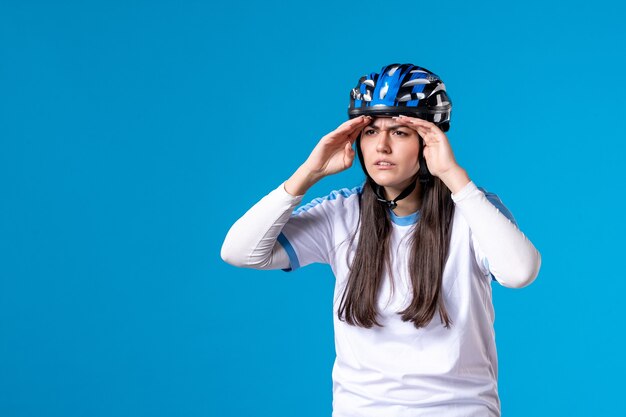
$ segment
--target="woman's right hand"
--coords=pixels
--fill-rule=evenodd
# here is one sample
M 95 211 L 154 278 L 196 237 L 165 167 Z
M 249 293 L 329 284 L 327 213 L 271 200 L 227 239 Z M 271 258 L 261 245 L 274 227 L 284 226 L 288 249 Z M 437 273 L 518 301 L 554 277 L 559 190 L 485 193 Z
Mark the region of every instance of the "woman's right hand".
M 303 166 L 316 176 L 322 177 L 340 172 L 351 167 L 355 156 L 355 151 L 351 148 L 362 129 L 369 124 L 372 120 L 370 116 L 361 116 L 345 122 L 322 138 L 313 150 Z

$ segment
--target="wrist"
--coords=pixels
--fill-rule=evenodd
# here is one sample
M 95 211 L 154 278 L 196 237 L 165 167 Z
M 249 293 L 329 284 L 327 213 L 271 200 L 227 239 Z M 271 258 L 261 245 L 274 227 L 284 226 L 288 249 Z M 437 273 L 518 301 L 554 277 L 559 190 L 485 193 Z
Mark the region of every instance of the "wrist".
M 290 194 L 294 196 L 300 196 L 305 194 L 307 190 L 320 180 L 324 176 L 312 171 L 302 164 L 296 171 L 284 184 L 285 190 Z
M 461 166 L 457 165 L 445 173 L 440 176 L 440 178 L 453 194 L 456 193 L 462 189 L 471 181 L 467 173 Z

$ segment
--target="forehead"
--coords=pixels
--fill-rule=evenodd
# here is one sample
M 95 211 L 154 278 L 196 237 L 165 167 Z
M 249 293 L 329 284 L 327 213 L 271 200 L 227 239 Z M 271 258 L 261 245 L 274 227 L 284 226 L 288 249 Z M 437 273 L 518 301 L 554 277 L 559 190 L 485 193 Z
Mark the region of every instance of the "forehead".
M 399 123 L 395 121 L 390 117 L 373 117 L 371 122 L 369 123 L 367 127 L 372 127 L 385 130 L 388 129 L 404 128 L 407 129 L 414 130 L 403 124 Z

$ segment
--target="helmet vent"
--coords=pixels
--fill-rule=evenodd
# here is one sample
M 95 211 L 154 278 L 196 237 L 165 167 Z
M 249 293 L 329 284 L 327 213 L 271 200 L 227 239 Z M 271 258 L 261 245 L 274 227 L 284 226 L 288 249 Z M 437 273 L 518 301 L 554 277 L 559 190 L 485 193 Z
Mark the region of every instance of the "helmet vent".
M 388 76 L 393 76 L 395 72 L 396 72 L 399 67 L 397 66 L 392 68 L 388 71 Z
M 426 97 L 424 93 L 408 93 L 410 94 L 406 94 L 396 100 L 399 102 L 406 102 L 412 100 L 418 100 L 423 99 Z
M 386 95 L 389 88 L 388 82 L 387 84 L 386 82 L 385 84 L 380 91 L 379 98 L 380 99 L 384 99 L 384 98 Z
M 420 78 L 416 79 L 410 80 L 401 85 L 403 86 L 401 87 L 408 87 L 413 86 L 419 84 L 430 84 L 430 82 L 428 79 L 424 78 Z

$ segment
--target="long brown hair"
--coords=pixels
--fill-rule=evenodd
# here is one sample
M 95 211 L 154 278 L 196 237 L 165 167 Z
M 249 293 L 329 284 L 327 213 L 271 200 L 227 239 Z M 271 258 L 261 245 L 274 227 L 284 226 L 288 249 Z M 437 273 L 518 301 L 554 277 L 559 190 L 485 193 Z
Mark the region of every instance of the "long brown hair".
M 411 304 L 405 309 L 399 312 L 403 321 L 412 321 L 416 328 L 424 327 L 431 321 L 437 309 L 445 327 L 449 328 L 452 321 L 445 308 L 442 291 L 442 279 L 444 267 L 448 256 L 454 206 L 449 188 L 438 178 L 433 176 L 430 181 L 419 188 L 422 202 L 419 219 L 415 226 L 410 239 L 409 271 L 413 289 L 413 298 Z M 390 262 L 390 245 L 391 219 L 387 208 L 377 200 L 373 188 L 377 185 L 368 175 L 362 192 L 359 196 L 359 237 L 356 251 L 338 310 L 339 319 L 353 325 L 370 328 L 374 325 L 383 327 L 377 320 L 377 300 L 383 277 L 383 268 L 387 267 L 390 278 L 392 273 Z M 354 242 L 356 231 L 350 239 L 350 249 Z M 348 249 L 347 256 L 352 252 Z

